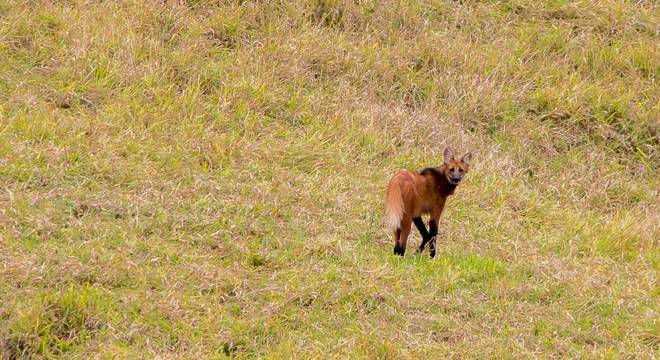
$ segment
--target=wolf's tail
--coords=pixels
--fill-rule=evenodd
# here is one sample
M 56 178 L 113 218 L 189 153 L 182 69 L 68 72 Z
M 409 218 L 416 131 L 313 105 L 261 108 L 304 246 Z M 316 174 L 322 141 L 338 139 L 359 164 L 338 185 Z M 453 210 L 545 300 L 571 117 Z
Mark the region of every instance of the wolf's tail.
M 385 217 L 384 221 L 386 226 L 391 230 L 395 230 L 400 228 L 404 213 L 404 203 L 399 184 L 395 183 L 391 183 L 388 187 L 386 194 L 386 204 Z

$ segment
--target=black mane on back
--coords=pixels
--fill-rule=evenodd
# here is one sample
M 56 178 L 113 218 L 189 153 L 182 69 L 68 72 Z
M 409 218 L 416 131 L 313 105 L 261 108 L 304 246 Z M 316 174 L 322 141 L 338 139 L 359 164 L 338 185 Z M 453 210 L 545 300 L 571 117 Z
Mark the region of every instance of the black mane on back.
M 431 167 L 426 167 L 428 168 L 424 168 L 420 173 L 420 175 L 425 175 L 430 174 L 437 173 L 437 171 L 436 169 Z
M 448 195 L 452 195 L 457 185 L 454 185 L 448 182 L 446 178 L 441 171 L 443 167 L 437 168 L 429 167 L 424 169 L 420 173 L 420 175 L 429 175 L 433 176 L 436 181 L 436 185 L 438 189 L 441 193 L 445 193 Z

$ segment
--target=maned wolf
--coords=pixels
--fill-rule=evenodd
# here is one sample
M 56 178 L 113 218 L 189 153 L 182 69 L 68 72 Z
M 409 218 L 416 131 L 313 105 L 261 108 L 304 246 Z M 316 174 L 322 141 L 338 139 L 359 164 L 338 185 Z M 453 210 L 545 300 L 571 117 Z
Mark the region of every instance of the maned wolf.
M 438 230 L 438 221 L 444 208 L 447 197 L 453 194 L 455 189 L 468 171 L 472 155 L 468 152 L 460 160 L 456 160 L 451 149 L 447 147 L 444 151 L 444 165 L 437 167 L 424 169 L 419 174 L 404 170 L 397 172 L 391 179 L 387 188 L 385 222 L 386 226 L 393 231 L 394 245 L 394 254 L 403 256 L 406 250 L 407 240 L 411 230 L 411 226 L 414 221 L 423 239 L 417 252 L 422 252 L 426 244 L 429 243 L 430 255 L 433 259 L 436 251 L 435 241 Z M 421 217 L 426 214 L 430 214 L 429 230 L 427 230 Z

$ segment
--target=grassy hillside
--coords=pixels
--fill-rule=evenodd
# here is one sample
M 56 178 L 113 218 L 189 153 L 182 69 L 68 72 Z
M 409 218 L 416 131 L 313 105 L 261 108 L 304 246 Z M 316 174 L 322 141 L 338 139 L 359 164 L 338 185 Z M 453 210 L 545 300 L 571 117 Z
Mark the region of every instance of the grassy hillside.
M 503 0 L 499 1 L 183 1 L 0 1 L 0 351 L 2 359 L 38 357 L 167 358 L 269 357 L 434 358 L 606 357 L 653 358 L 660 355 L 659 291 L 660 249 L 660 168 L 659 10 L 654 1 Z M 390 235 L 382 226 L 384 185 L 396 170 L 440 165 L 444 146 L 475 153 L 474 165 L 441 217 L 438 256 L 393 256 Z M 419 233 L 414 233 L 408 249 L 420 243 Z

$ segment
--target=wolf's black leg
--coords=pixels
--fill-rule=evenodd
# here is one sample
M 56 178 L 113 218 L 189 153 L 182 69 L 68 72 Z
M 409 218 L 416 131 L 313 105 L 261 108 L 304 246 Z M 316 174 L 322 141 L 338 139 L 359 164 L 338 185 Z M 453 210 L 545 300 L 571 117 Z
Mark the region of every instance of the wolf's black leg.
M 418 217 L 413 219 L 414 222 L 422 237 L 422 242 L 420 246 L 417 251 L 417 253 L 421 253 L 424 249 L 427 243 L 430 239 L 429 233 L 426 228 L 424 223 L 421 218 L 422 217 Z
M 395 231 L 394 229 L 394 243 L 395 241 L 394 249 L 393 251 L 395 255 L 403 255 L 403 253 L 401 248 L 399 245 L 399 240 L 401 233 L 400 229 L 396 229 Z
M 436 254 L 436 237 L 433 237 L 430 241 L 429 243 L 430 255 L 431 258 L 434 258 Z
M 429 225 L 429 230 L 430 244 L 429 242 L 430 256 L 432 258 L 434 258 L 436 253 L 436 242 L 438 230 L 438 225 L 436 221 L 434 220 L 430 220 Z

